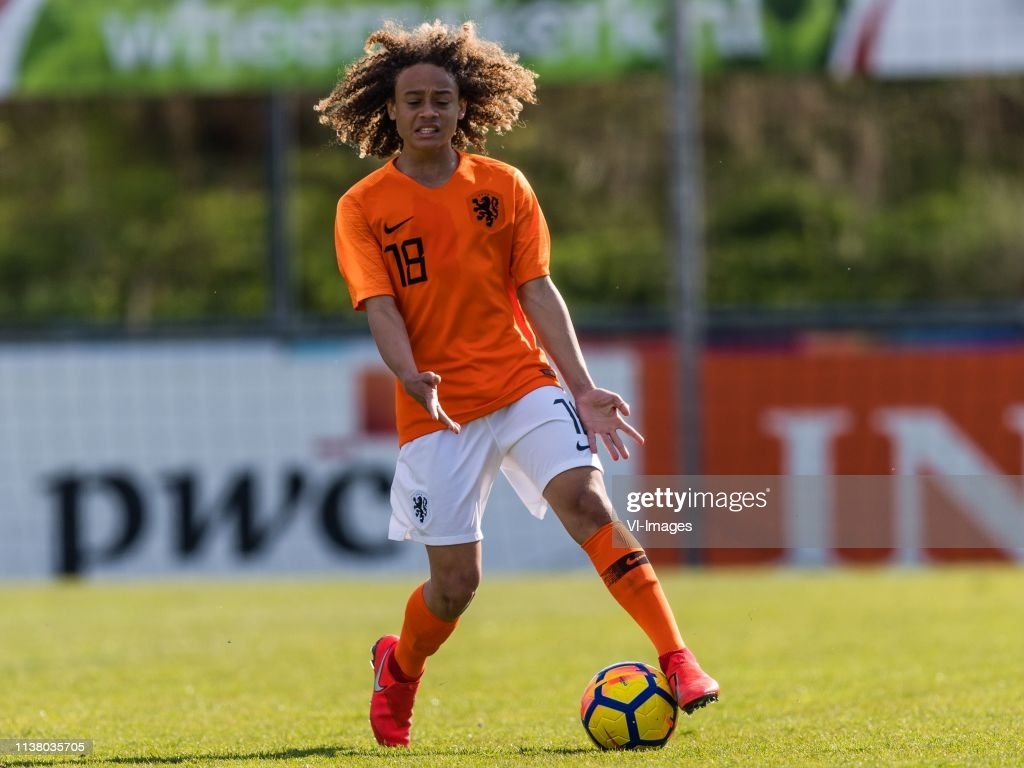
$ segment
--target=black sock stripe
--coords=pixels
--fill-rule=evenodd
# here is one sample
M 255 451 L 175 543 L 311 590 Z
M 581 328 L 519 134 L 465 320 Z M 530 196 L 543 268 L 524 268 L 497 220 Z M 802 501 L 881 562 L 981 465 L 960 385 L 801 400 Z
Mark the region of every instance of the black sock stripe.
M 634 550 L 622 556 L 601 573 L 601 577 L 606 586 L 610 586 L 619 580 L 630 571 L 642 565 L 650 563 L 646 554 L 643 550 Z

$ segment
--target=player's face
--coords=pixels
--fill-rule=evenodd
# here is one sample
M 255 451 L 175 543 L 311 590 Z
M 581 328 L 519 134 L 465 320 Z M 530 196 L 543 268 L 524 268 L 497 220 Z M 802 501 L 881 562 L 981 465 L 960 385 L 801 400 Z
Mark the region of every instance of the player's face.
M 466 101 L 459 98 L 457 85 L 452 75 L 441 67 L 424 62 L 405 68 L 397 77 L 394 98 L 388 102 L 388 115 L 395 121 L 397 130 L 403 142 L 403 151 L 410 150 L 423 152 L 449 149 L 459 121 L 465 115 Z

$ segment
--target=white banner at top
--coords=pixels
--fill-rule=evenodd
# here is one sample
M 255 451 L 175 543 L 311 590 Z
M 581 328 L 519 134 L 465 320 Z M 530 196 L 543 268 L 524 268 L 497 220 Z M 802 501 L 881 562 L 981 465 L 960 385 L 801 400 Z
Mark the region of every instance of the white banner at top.
M 438 18 L 453 23 L 475 19 L 483 36 L 499 41 L 542 75 L 544 81 L 617 78 L 665 65 L 669 2 L 653 0 L 393 0 L 0 0 L 0 97 L 199 92 L 232 92 L 292 88 L 328 88 L 342 67 L 361 54 L 366 36 L 388 18 L 411 24 Z M 1024 72 L 1024 0 L 684 0 L 694 32 L 693 52 L 703 73 L 739 68 L 778 72 L 833 72 L 841 76 L 927 77 Z
M 1017 73 L 1024 72 L 1024 0 L 855 0 L 839 24 L 831 50 L 830 69 L 838 75 L 860 74 L 882 77 L 926 77 Z

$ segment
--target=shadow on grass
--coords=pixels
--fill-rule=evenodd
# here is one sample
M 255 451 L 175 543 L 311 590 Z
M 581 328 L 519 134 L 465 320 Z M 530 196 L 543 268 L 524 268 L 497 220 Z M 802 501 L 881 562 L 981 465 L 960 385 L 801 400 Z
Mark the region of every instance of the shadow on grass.
M 0 755 L 0 768 L 27 768 L 33 766 L 76 765 L 85 767 L 92 763 L 127 765 L 173 765 L 190 762 L 200 763 L 207 761 L 219 763 L 265 760 L 296 760 L 313 757 L 335 758 L 352 757 L 379 757 L 383 760 L 392 761 L 397 755 L 394 749 L 376 746 L 359 747 L 342 745 L 230 754 L 209 754 L 203 753 L 168 755 L 106 756 L 99 754 L 62 758 L 44 757 L 36 759 L 6 760 Z M 499 752 L 514 756 L 568 756 L 580 754 L 592 754 L 595 750 L 590 746 L 510 747 L 454 747 L 420 748 L 415 746 L 409 750 L 397 752 L 411 757 L 436 755 L 459 756 L 492 756 Z

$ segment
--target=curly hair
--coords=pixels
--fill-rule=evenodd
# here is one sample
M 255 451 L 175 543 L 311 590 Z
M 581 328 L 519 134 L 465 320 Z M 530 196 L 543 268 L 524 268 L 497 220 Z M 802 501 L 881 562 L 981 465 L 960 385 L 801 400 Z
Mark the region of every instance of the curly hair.
M 524 103 L 536 103 L 536 73 L 518 63 L 518 54 L 508 53 L 499 44 L 478 38 L 475 25 L 471 20 L 453 28 L 437 20 L 409 30 L 390 20 L 367 38 L 363 56 L 351 64 L 329 95 L 315 105 L 321 123 L 333 129 L 340 141 L 357 149 L 360 156 L 389 157 L 402 148 L 402 141 L 387 111 L 387 100 L 394 99 L 397 76 L 409 66 L 421 63 L 435 64 L 450 73 L 467 105 L 464 117 L 459 120 L 452 144 L 457 149 L 475 148 L 485 153 L 486 135 L 491 129 L 500 135 L 517 125 Z

